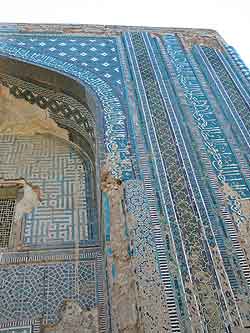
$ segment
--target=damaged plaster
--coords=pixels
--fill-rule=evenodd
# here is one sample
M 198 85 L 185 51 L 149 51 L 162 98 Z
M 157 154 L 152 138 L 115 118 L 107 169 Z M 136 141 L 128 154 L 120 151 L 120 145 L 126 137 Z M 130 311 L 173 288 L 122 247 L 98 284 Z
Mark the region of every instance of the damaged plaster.
M 107 268 L 109 280 L 109 291 L 111 302 L 112 332 L 136 333 L 143 332 L 142 326 L 140 323 L 136 296 L 135 273 L 133 267 L 132 257 L 129 254 L 129 240 L 125 232 L 125 215 L 122 204 L 123 196 L 123 185 L 120 180 L 114 178 L 111 174 L 110 165 L 105 165 L 102 171 L 102 191 L 108 194 L 110 202 L 110 246 L 113 254 L 107 257 Z
M 15 200 L 15 212 L 11 229 L 12 229 L 9 240 L 9 246 L 19 249 L 21 245 L 22 223 L 23 218 L 24 214 L 29 213 L 35 208 L 39 206 L 41 199 L 41 192 L 39 186 L 33 185 L 27 182 L 23 179 L 4 179 L 0 179 L 1 199 L 10 199 Z
M 61 317 L 61 320 L 56 325 L 50 326 L 46 326 L 42 331 L 42 333 L 83 333 L 98 333 L 98 312 L 97 308 L 92 308 L 94 309 L 88 310 L 82 309 L 76 302 L 72 301 L 67 301 L 64 306 Z
M 20 135 L 31 136 L 37 134 L 52 134 L 61 138 L 69 140 L 68 131 L 59 127 L 54 120 L 49 117 L 47 110 L 43 110 L 36 106 L 29 103 L 22 99 L 18 99 L 9 93 L 9 89 L 1 85 L 0 86 L 0 134 L 16 135 Z
M 35 186 L 31 184 L 24 181 L 23 184 L 23 195 L 21 200 L 17 201 L 15 213 L 15 217 L 16 221 L 21 221 L 22 217 L 23 219 L 24 214 L 29 213 L 35 208 L 39 206 L 41 199 L 41 192 L 38 186 Z

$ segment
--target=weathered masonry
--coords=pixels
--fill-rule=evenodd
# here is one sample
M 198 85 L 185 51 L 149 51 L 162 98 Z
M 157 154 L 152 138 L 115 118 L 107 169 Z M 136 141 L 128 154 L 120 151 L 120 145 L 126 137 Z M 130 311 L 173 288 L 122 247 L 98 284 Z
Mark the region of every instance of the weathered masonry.
M 249 332 L 250 325 L 250 73 L 234 49 L 212 30 L 109 26 L 0 24 L 0 333 L 78 333 L 121 332 L 126 333 L 149 332 L 153 333 L 174 332 L 192 333 Z

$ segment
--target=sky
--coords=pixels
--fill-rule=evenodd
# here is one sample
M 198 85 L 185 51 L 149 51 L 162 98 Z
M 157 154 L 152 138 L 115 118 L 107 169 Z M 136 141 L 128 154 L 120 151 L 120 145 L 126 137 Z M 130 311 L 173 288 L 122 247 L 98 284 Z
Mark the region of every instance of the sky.
M 54 23 L 59 23 L 127 25 L 170 27 L 208 28 L 217 30 L 228 43 L 235 47 L 248 67 L 250 67 L 250 0 L 143 0 L 56 0 L 1 0 L 0 17 L 0 22 Z

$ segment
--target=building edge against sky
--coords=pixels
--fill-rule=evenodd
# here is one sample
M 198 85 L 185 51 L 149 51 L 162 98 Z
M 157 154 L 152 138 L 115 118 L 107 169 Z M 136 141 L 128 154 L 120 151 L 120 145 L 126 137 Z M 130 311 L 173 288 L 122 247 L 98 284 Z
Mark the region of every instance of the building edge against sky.
M 0 24 L 0 247 L 0 332 L 29 333 L 50 332 L 158 332 L 247 332 L 250 327 L 250 248 L 249 244 L 250 202 L 250 73 L 235 50 L 214 30 L 200 29 L 48 24 L 9 24 Z

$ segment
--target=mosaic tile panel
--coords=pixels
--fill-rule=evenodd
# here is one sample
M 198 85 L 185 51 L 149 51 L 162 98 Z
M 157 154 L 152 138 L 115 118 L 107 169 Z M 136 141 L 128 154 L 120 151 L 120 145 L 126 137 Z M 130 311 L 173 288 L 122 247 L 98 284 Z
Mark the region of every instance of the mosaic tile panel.
M 191 148 L 190 158 L 194 166 L 199 185 L 201 190 L 208 215 L 223 262 L 218 267 L 218 256 L 212 248 L 211 253 L 214 261 L 217 274 L 222 282 L 220 287 L 224 294 L 224 299 L 227 303 L 228 308 L 230 315 L 229 320 L 233 326 L 238 327 L 242 325 L 242 320 L 244 320 L 244 325 L 248 326 L 249 310 L 248 305 L 243 306 L 244 300 L 244 291 L 249 278 L 249 268 L 248 261 L 241 247 L 236 236 L 234 226 L 224 200 L 225 195 L 225 191 L 220 183 L 216 181 L 210 164 L 205 158 L 205 150 L 202 146 L 203 137 L 199 138 L 198 130 L 194 132 L 195 123 L 199 118 L 192 122 L 189 103 L 185 103 L 185 98 L 180 98 L 179 103 L 175 110 L 175 114 L 183 131 L 185 145 L 188 145 L 189 136 L 191 136 L 192 143 L 189 149 Z M 216 115 L 222 124 L 222 111 L 219 107 L 209 91 L 209 86 L 206 87 L 204 79 L 200 74 L 198 66 L 192 60 L 180 45 L 179 50 L 175 49 L 172 55 L 189 61 L 196 76 L 190 84 L 189 80 L 193 76 L 187 71 L 190 75 L 185 78 L 181 77 L 182 70 L 187 66 L 176 65 L 177 69 L 172 67 L 170 57 L 168 58 L 163 51 L 165 57 L 167 68 L 171 74 L 170 78 L 174 81 L 175 95 L 183 97 L 183 86 L 189 84 L 193 98 L 197 104 L 199 100 L 197 96 L 201 97 L 204 93 L 198 93 L 201 86 L 205 87 L 209 99 L 216 111 Z M 232 144 L 232 132 L 230 132 L 227 120 L 224 120 L 223 128 L 224 134 L 234 151 L 239 155 L 234 144 Z M 236 291 L 237 283 L 241 284 L 242 292 Z M 198 164 L 194 154 L 194 147 L 197 154 L 199 151 Z M 176 98 L 172 94 L 171 101 L 175 106 Z M 200 174 L 202 162 L 206 163 L 202 167 L 203 176 Z M 225 276 L 230 282 L 225 285 Z M 178 143 L 182 148 L 181 139 L 178 139 Z M 199 80 L 196 85 L 193 85 L 195 80 Z M 205 222 L 203 212 L 202 214 L 203 223 Z M 242 175 L 246 169 L 242 167 Z M 209 243 L 212 239 L 207 235 Z M 242 166 L 237 162 L 238 169 Z M 205 180 L 207 185 L 201 185 Z M 210 186 L 210 193 L 206 193 Z M 199 194 L 195 190 L 195 197 Z M 171 38 L 176 41 L 176 36 Z M 195 184 L 191 183 L 194 189 Z M 225 271 L 222 270 L 224 264 Z M 188 125 L 189 132 L 186 130 Z M 231 287 L 234 289 L 232 294 Z M 226 271 L 228 276 L 224 275 Z
M 225 203 L 222 199 L 224 195 L 223 190 L 223 186 L 217 178 L 210 161 L 207 157 L 207 146 L 203 146 L 204 140 L 210 136 L 201 135 L 203 127 L 201 126 L 196 130 L 196 122 L 202 121 L 203 118 L 193 117 L 191 112 L 192 104 L 184 92 L 185 99 L 179 96 L 183 97 L 183 93 L 188 85 L 190 92 L 189 97 L 194 99 L 194 103 L 197 103 L 195 110 L 197 110 L 196 115 L 203 109 L 198 100 L 204 96 L 209 96 L 210 107 L 214 108 L 219 123 L 222 124 L 220 110 L 216 102 L 209 91 L 209 86 L 206 86 L 197 66 L 193 63 L 191 58 L 179 44 L 179 50 L 175 49 L 170 57 L 166 54 L 163 46 L 164 59 L 175 89 L 175 93 L 180 99 L 179 100 L 173 95 L 171 95 L 171 101 L 176 106 L 175 114 L 182 132 L 190 161 L 192 161 L 192 167 L 195 173 L 196 181 L 198 185 L 198 191 L 194 189 L 196 184 L 191 181 L 196 200 L 197 200 L 210 249 L 210 254 L 213 258 L 215 273 L 214 277 L 220 284 L 220 292 L 227 306 L 227 314 L 228 318 L 225 323 L 230 322 L 237 327 L 241 325 L 241 319 L 246 318 L 245 315 L 239 313 L 240 302 L 237 301 L 239 295 L 235 296 L 236 276 L 235 272 L 240 268 L 235 266 L 237 261 L 233 258 L 235 254 L 234 250 L 230 249 L 230 239 L 228 235 L 225 235 L 226 231 L 232 228 L 230 217 L 225 207 Z M 190 65 L 185 65 L 172 66 L 173 61 L 172 56 L 186 61 Z M 224 133 L 225 138 L 230 138 L 230 146 L 231 144 L 231 137 L 229 134 L 228 126 L 221 127 L 221 131 L 228 129 Z M 182 77 L 183 71 L 185 67 L 190 76 Z M 177 37 L 170 37 L 177 42 Z M 190 83 L 192 76 L 191 72 L 195 75 Z M 206 131 L 209 135 L 209 126 Z M 179 138 L 177 142 L 182 142 Z M 201 200 L 196 197 L 201 196 Z M 240 251 L 237 246 L 237 252 Z M 229 141 L 225 144 L 229 145 Z M 190 71 L 187 70 L 188 66 Z
M 171 264 L 170 265 L 168 255 L 171 251 L 169 245 L 166 247 L 165 238 L 172 237 L 170 232 L 170 236 L 164 229 L 169 227 L 163 225 L 164 216 L 162 216 L 163 212 L 162 209 L 159 213 L 160 217 L 157 217 L 156 208 L 159 201 L 154 206 L 153 201 L 154 192 L 151 188 L 156 181 L 156 174 L 152 175 L 152 170 L 150 167 L 146 168 L 147 153 L 143 152 L 142 144 L 138 136 L 138 153 L 141 160 L 141 165 L 140 169 L 144 171 L 142 176 L 145 180 L 146 193 L 150 203 L 151 218 L 154 224 L 154 230 L 156 242 L 156 247 L 158 255 L 158 259 L 161 268 L 161 272 L 167 294 L 167 303 L 171 312 L 170 324 L 178 333 L 181 326 L 186 327 L 187 323 L 183 321 L 181 324 L 178 318 L 178 309 L 180 312 L 180 316 L 185 316 L 184 314 L 186 305 L 178 301 L 179 297 L 176 295 L 180 294 L 180 288 L 182 284 L 179 280 L 178 270 L 174 272 L 169 266 L 174 268 L 175 254 L 172 252 Z M 172 208 L 171 196 L 169 199 L 169 185 L 164 183 L 165 176 L 163 168 L 161 167 L 162 159 L 157 150 L 158 146 L 155 136 L 154 126 L 150 113 L 149 105 L 146 97 L 147 96 L 138 92 L 138 99 L 141 100 L 141 105 L 143 112 L 144 121 L 142 127 L 144 130 L 148 129 L 150 137 L 149 141 L 151 145 L 153 145 L 155 155 L 155 159 L 161 179 L 161 193 L 158 193 L 158 200 L 164 193 L 165 199 L 165 205 L 167 205 L 167 214 L 171 227 L 174 231 L 176 238 L 180 236 L 178 228 L 175 221 L 175 213 Z M 184 255 L 183 256 L 182 241 L 178 238 L 177 245 L 178 243 L 177 254 L 180 263 L 181 271 L 187 279 L 187 268 Z M 144 88 L 142 80 L 140 80 L 140 73 L 136 65 L 136 74 L 135 79 L 138 85 L 139 91 L 143 91 Z M 170 147 L 171 138 L 165 128 L 165 135 L 169 135 L 165 142 L 168 142 L 167 147 Z M 161 120 L 164 116 L 164 113 L 159 112 L 161 109 L 158 104 L 156 109 Z M 128 49 L 133 51 L 133 45 L 127 37 Z M 134 54 L 131 54 L 131 61 L 135 61 Z M 149 74 L 148 66 L 145 66 L 145 71 Z M 176 303 L 181 307 L 176 309 Z M 169 158 L 173 155 L 172 153 L 168 154 Z M 151 87 L 151 91 L 156 90 Z M 143 62 L 141 58 L 139 62 Z M 150 79 L 153 84 L 154 81 Z
M 38 208 L 36 208 L 30 213 L 25 216 L 25 221 L 23 241 L 25 245 L 32 246 L 45 246 L 54 245 L 63 246 L 80 242 L 89 239 L 96 240 L 98 237 L 96 224 L 96 220 L 88 220 L 88 211 L 86 201 L 86 191 L 90 191 L 86 187 L 86 179 L 92 175 L 85 173 L 86 169 L 78 155 L 69 144 L 49 136 L 37 136 L 30 137 L 0 136 L 0 153 L 2 157 L 2 162 L 0 165 L 0 176 L 7 179 L 23 178 L 35 185 L 39 186 L 42 192 L 42 200 Z
M 211 283 L 211 291 L 217 284 L 217 274 L 210 259 L 213 246 L 211 242 L 213 238 L 211 231 L 211 226 L 206 226 L 206 234 L 209 227 L 210 229 L 208 236 L 201 233 L 199 237 L 204 240 L 199 246 L 196 238 L 189 238 L 186 244 L 187 235 L 191 235 L 193 230 L 194 234 L 198 235 L 198 220 L 202 225 L 203 221 L 204 210 L 201 214 L 202 220 L 199 221 L 200 217 L 196 216 L 197 212 L 195 205 L 196 200 L 191 202 L 184 208 L 180 206 L 185 202 L 184 196 L 179 194 L 177 189 L 181 183 L 180 175 L 176 179 L 176 173 L 180 173 L 181 169 L 188 175 L 184 174 L 182 192 L 187 194 L 187 201 L 192 195 L 188 183 L 185 184 L 187 177 L 192 177 L 192 167 L 185 158 L 185 148 L 183 148 L 182 138 L 177 136 L 178 123 L 174 123 L 170 113 L 170 119 L 163 122 L 164 112 L 159 113 L 159 110 L 164 110 L 163 103 L 159 100 L 163 97 L 155 97 L 160 95 L 156 88 L 157 84 L 153 74 L 148 60 L 146 60 L 147 56 L 147 51 L 143 49 L 142 43 L 143 37 L 135 34 L 130 35 L 136 35 L 131 38 L 136 54 L 141 77 L 144 82 L 144 87 L 152 116 L 153 123 L 155 123 L 155 129 L 169 181 L 173 201 L 175 205 L 174 208 L 182 235 L 183 242 L 185 249 L 185 255 L 188 260 L 188 264 L 191 269 L 193 281 L 196 279 L 194 276 L 201 274 L 203 275 L 202 281 L 206 277 L 206 286 Z M 206 295 L 205 299 L 200 293 L 200 287 L 197 285 L 199 295 L 197 299 L 201 301 L 202 305 L 206 312 L 203 324 L 210 329 L 217 327 L 227 327 L 226 320 L 223 324 L 223 316 L 230 317 L 230 315 L 226 310 L 224 314 L 220 312 L 222 304 L 224 304 L 223 296 L 223 292 L 220 288 L 216 288 L 216 292 L 210 293 L 205 292 L 205 284 L 203 289 Z M 174 169 L 172 168 L 173 164 L 173 152 L 166 154 L 166 150 L 168 150 L 171 142 L 176 151 L 176 161 Z M 182 224 L 183 213 L 185 214 L 189 211 L 193 216 L 193 222 L 187 223 L 187 218 L 185 218 L 185 223 Z M 167 129 L 169 125 L 169 121 L 171 125 L 170 130 L 170 137 L 173 136 L 171 140 L 166 138 Z M 152 141 L 154 144 L 154 131 L 152 130 Z M 178 167 L 182 160 L 184 164 L 182 167 Z M 217 305 L 217 313 L 215 314 L 215 301 Z M 193 207 L 193 213 L 188 207 Z M 190 178 L 191 184 L 196 186 Z M 208 242 L 209 249 L 204 242 Z M 161 92 L 164 87 L 160 86 Z M 196 282 L 193 282 L 196 289 Z M 163 143 L 168 141 L 168 145 Z M 175 234 L 173 226 L 172 232 Z M 192 314 L 191 307 L 189 312 Z M 184 285 L 187 285 L 184 279 Z M 160 75 L 156 78 L 159 80 Z M 193 274 L 196 269 L 197 273 Z M 198 310 L 200 313 L 200 305 Z M 145 95 L 142 97 L 145 99 Z M 145 108 L 147 112 L 149 111 Z
M 122 79 L 118 52 L 116 42 L 116 38 L 112 37 L 108 38 L 96 37 L 79 37 L 52 35 L 51 36 L 45 35 L 31 35 L 33 36 L 15 35 L 12 34 L 11 37 L 2 35 L 0 38 L 0 44 L 7 43 L 11 46 L 21 47 L 26 50 L 35 50 L 39 52 L 79 66 L 79 68 L 85 68 L 99 75 L 102 79 L 106 81 L 121 93 Z
M 215 233 L 217 241 L 229 280 L 235 297 L 234 301 L 239 309 L 239 313 L 244 327 L 248 327 L 250 318 L 248 297 L 249 291 L 250 275 L 249 256 L 244 244 L 248 237 L 246 233 L 242 237 L 242 232 L 248 223 L 247 220 L 248 213 L 243 213 L 242 206 L 242 202 L 248 203 L 248 199 L 230 188 L 224 186 L 224 190 L 220 189 L 220 185 L 216 183 L 209 169 L 208 174 L 210 179 L 211 193 L 216 199 L 216 213 L 221 221 L 215 228 Z M 246 182 L 249 184 L 249 165 L 247 158 L 249 149 L 246 129 L 242 120 L 248 115 L 243 112 L 244 118 L 240 118 L 233 104 L 240 97 L 239 92 L 243 96 L 245 93 L 244 89 L 236 88 L 236 84 L 234 90 L 230 83 L 230 78 L 234 77 L 235 73 L 233 75 L 226 64 L 226 60 L 223 54 L 217 51 L 215 53 L 215 57 L 211 57 L 210 61 L 215 60 L 215 68 L 220 71 L 216 74 L 205 54 L 200 46 L 195 46 L 189 58 L 192 66 L 196 68 L 196 72 L 204 75 L 203 82 L 207 82 L 208 86 L 212 91 L 214 95 L 213 100 L 210 96 L 211 101 L 216 108 L 221 123 L 226 134 L 227 138 L 237 157 L 237 168 L 240 168 L 245 177 Z M 233 218 L 235 209 L 239 211 L 237 219 Z M 224 88 L 221 83 L 226 81 L 223 71 L 227 76 L 227 82 Z M 237 177 L 237 171 L 235 171 L 235 177 Z M 234 83 L 239 82 L 237 78 Z M 211 48 L 211 54 L 213 53 Z M 242 243 L 243 238 L 245 239 Z
M 133 239 L 132 254 L 135 259 L 135 268 L 137 272 L 136 278 L 138 286 L 139 304 L 141 307 L 141 311 L 145 325 L 145 332 L 168 332 L 169 318 L 168 318 L 170 311 L 171 313 L 170 326 L 171 324 L 171 319 L 178 321 L 175 314 L 175 308 L 173 305 L 169 312 L 166 302 L 166 297 L 163 283 L 160 281 L 162 272 L 160 272 L 156 264 L 156 259 L 157 255 L 152 225 L 149 208 L 145 193 L 145 189 L 141 182 L 135 180 L 126 182 L 125 189 L 128 213 L 134 216 L 137 221 L 130 232 L 134 235 Z M 168 290 L 168 297 L 171 298 L 171 287 Z M 175 332 L 179 332 L 179 328 L 177 324 L 175 327 Z M 143 301 L 139 300 L 143 297 Z M 169 279 L 169 284 L 171 284 Z
M 43 324 L 52 324 L 58 322 L 65 301 L 70 300 L 75 301 L 84 309 L 91 309 L 104 300 L 99 295 L 102 287 L 99 283 L 97 276 L 97 270 L 100 275 L 100 267 L 96 260 L 96 254 L 89 252 L 83 253 L 79 251 L 79 256 L 73 256 L 70 252 L 66 255 L 60 254 L 59 257 L 56 253 L 51 256 L 30 256 L 29 261 L 24 257 L 20 256 L 16 258 L 15 263 L 6 257 L 0 268 L 0 326 L 8 322 L 35 320 L 41 320 Z

